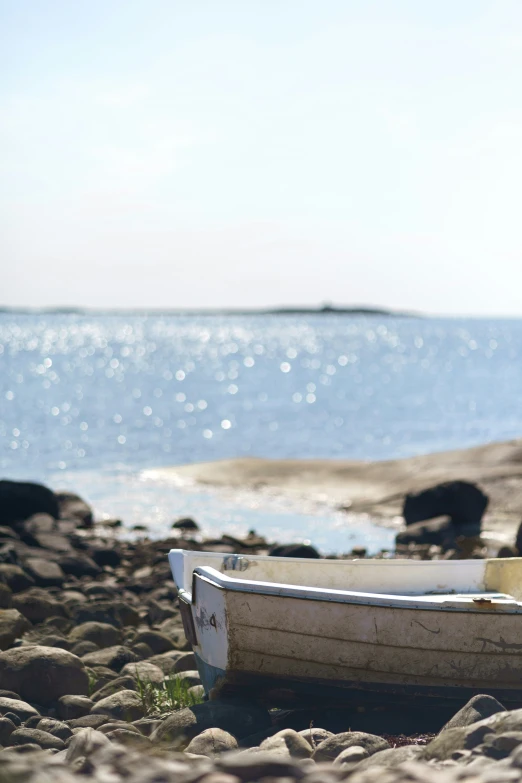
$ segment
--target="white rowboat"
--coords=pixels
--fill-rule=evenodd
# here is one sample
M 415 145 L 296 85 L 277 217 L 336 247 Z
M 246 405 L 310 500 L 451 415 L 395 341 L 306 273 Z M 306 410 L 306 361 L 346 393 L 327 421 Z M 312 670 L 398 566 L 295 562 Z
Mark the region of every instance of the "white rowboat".
M 454 561 L 378 560 L 323 560 L 210 553 L 172 550 L 168 556 L 178 592 L 185 632 L 195 652 L 201 679 L 207 693 L 248 693 L 280 705 L 303 696 L 365 703 L 386 698 L 395 701 L 427 696 L 464 700 L 478 693 L 490 693 L 504 703 L 522 705 L 522 558 Z

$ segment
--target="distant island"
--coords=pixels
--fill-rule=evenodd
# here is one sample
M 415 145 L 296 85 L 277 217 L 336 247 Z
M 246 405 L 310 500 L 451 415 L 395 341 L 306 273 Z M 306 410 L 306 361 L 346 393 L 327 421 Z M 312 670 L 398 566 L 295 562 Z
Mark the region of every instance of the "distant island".
M 87 308 L 71 306 L 41 307 L 20 307 L 0 306 L 0 314 L 61 315 L 150 315 L 161 316 L 165 315 L 178 316 L 250 316 L 261 315 L 265 316 L 274 315 L 337 315 L 399 317 L 418 318 L 423 316 L 419 313 L 366 306 L 337 306 L 328 304 L 315 307 L 309 306 L 285 306 L 270 308 L 174 308 L 170 309 L 162 308 Z

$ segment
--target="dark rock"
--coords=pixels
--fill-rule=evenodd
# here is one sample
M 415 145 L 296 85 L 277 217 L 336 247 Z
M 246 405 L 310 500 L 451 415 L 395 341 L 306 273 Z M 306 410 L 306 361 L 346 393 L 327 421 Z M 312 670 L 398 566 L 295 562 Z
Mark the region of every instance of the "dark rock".
M 79 578 L 86 576 L 89 577 L 95 577 L 102 573 L 101 567 L 95 563 L 93 559 L 85 554 L 72 553 L 61 556 L 57 559 L 57 563 L 65 574 L 75 576 Z
M 515 547 L 517 550 L 519 555 L 522 556 L 522 523 L 521 523 L 518 528 L 515 539 Z
M 16 522 L 25 520 L 37 513 L 47 513 L 56 519 L 59 515 L 59 506 L 57 498 L 51 490 L 41 484 L 1 480 L 0 485 L 0 524 L 9 526 Z
M 191 518 L 181 518 L 172 524 L 172 529 L 176 529 L 197 531 L 200 529 L 197 523 Z
M 42 646 L 59 648 L 69 650 L 70 648 L 70 644 L 64 636 L 58 633 L 53 633 L 40 626 L 36 629 L 30 631 L 24 635 L 23 640 L 31 644 L 37 644 Z
M 32 623 L 37 624 L 42 622 L 51 617 L 58 616 L 65 616 L 65 610 L 63 605 L 59 602 L 33 588 L 22 593 L 19 593 L 13 596 L 13 607 L 19 611 L 24 617 Z
M 497 713 L 506 711 L 505 707 L 493 697 L 488 695 L 476 695 L 449 720 L 442 729 L 442 731 L 452 728 L 468 726 L 481 720 L 489 717 Z
M 92 508 L 80 497 L 73 493 L 65 491 L 57 491 L 55 495 L 57 499 L 59 507 L 59 516 L 64 519 L 76 519 L 84 527 L 91 527 L 94 522 Z
M 39 723 L 42 719 L 42 717 L 39 713 L 38 715 L 33 715 L 24 721 L 24 724 L 25 728 L 37 728 Z
M 145 711 L 141 698 L 134 690 L 122 690 L 95 703 L 90 714 L 100 714 L 107 715 L 112 718 L 124 720 L 129 722 L 137 720 L 144 717 Z
M 146 620 L 150 625 L 157 625 L 170 618 L 178 616 L 178 610 L 170 603 L 166 601 L 158 601 L 148 599 L 148 610 Z
M 152 649 L 145 643 L 142 642 L 137 644 L 132 644 L 130 649 L 137 655 L 140 660 L 145 660 L 152 657 L 153 653 Z
M 313 546 L 305 544 L 289 544 L 285 545 L 277 545 L 272 547 L 269 552 L 270 556 L 303 558 L 311 558 L 316 559 L 320 558 L 320 554 Z
M 139 632 L 132 643 L 137 644 L 142 642 L 148 645 L 151 649 L 153 654 L 158 655 L 170 651 L 174 649 L 174 645 L 171 639 L 166 635 L 160 632 L 150 630 L 152 631 L 145 631 Z
M 403 510 L 403 516 L 407 525 L 446 515 L 451 518 L 454 525 L 475 525 L 480 528 L 481 521 L 488 504 L 488 498 L 479 487 L 472 483 L 464 481 L 451 481 L 440 484 L 419 492 L 406 495 Z
M 442 516 L 429 521 L 425 521 L 411 524 L 404 530 L 400 531 L 396 536 L 396 545 L 421 544 L 428 544 L 441 546 L 446 550 L 455 547 L 456 539 L 456 529 L 452 522 L 450 517 Z
M 44 718 L 40 720 L 35 728 L 53 735 L 64 741 L 73 735 L 71 728 L 67 724 L 63 722 L 48 718 Z
M 206 729 L 213 728 L 219 728 L 231 734 L 238 739 L 260 731 L 272 725 L 267 711 L 256 704 L 238 701 L 225 702 L 217 700 L 184 708 L 172 714 L 165 719 L 151 737 L 153 741 L 162 742 L 168 742 L 183 736 L 191 739 Z
M 24 634 L 31 626 L 29 622 L 16 608 L 11 609 L 0 609 L 0 650 L 6 650 L 13 644 L 15 640 Z
M 20 693 L 21 697 L 46 706 L 67 694 L 87 695 L 88 689 L 88 675 L 81 660 L 65 650 L 40 646 L 15 648 L 0 654 L 0 687 L 10 686 Z
M 12 592 L 8 586 L 0 581 L 0 609 L 9 609 L 12 605 Z
M 54 749 L 61 750 L 65 747 L 63 740 L 45 731 L 37 729 L 32 729 L 23 727 L 15 730 L 11 735 L 10 739 L 11 745 L 23 745 L 27 743 L 33 743 L 44 749 Z
M 186 752 L 206 756 L 211 758 L 224 752 L 237 749 L 238 745 L 237 740 L 231 734 L 221 729 L 214 728 L 207 729 L 194 737 L 186 748 Z
M 17 593 L 27 589 L 34 585 L 34 579 L 24 572 L 20 566 L 14 564 L 0 563 L 0 581 L 7 585 L 13 593 Z
M 10 744 L 10 738 L 11 734 L 15 731 L 16 725 L 8 718 L 4 717 L 0 717 L 0 746 L 6 746 Z
M 121 560 L 121 556 L 117 550 L 112 545 L 104 544 L 101 542 L 89 542 L 89 555 L 96 564 L 101 567 L 107 566 L 116 567 L 120 565 Z
M 98 622 L 111 624 L 117 627 L 132 626 L 137 627 L 140 623 L 140 616 L 138 611 L 123 601 L 115 600 L 109 601 L 98 601 L 95 603 L 82 604 L 77 606 L 71 607 L 71 614 L 76 624 L 88 622 Z
M 122 642 L 122 631 L 111 624 L 98 622 L 86 622 L 77 626 L 70 632 L 69 639 L 74 643 L 81 641 L 87 641 L 92 642 L 100 649 L 117 646 Z
M 31 558 L 26 559 L 24 565 L 27 572 L 34 580 L 36 585 L 42 587 L 61 586 L 65 580 L 65 574 L 57 563 L 41 558 Z
M 81 641 L 73 645 L 70 649 L 71 652 L 81 658 L 87 654 L 95 652 L 100 649 L 95 643 L 88 641 Z
M 357 745 L 363 747 L 370 755 L 390 748 L 388 742 L 379 736 L 363 732 L 353 731 L 349 731 L 340 734 L 336 734 L 318 745 L 313 754 L 313 759 L 318 762 L 321 761 L 332 761 L 344 750 L 349 747 Z
M 92 699 L 95 703 L 123 689 L 130 690 L 136 690 L 136 682 L 135 678 L 129 675 L 117 677 L 115 679 L 105 684 L 100 688 L 94 691 L 92 695 Z
M 90 666 L 100 665 L 105 666 L 117 672 L 118 672 L 128 663 L 136 662 L 139 660 L 138 656 L 127 647 L 119 645 L 113 646 L 85 655 L 82 659 L 85 665 Z
M 74 695 L 68 694 L 63 696 L 58 700 L 57 709 L 58 716 L 63 720 L 67 720 L 67 721 L 82 717 L 90 713 L 94 702 L 86 696 L 80 695 Z
M 97 729 L 99 728 L 110 720 L 109 716 L 90 714 L 79 718 L 73 719 L 68 721 L 68 724 L 71 729 L 84 728 L 90 728 Z

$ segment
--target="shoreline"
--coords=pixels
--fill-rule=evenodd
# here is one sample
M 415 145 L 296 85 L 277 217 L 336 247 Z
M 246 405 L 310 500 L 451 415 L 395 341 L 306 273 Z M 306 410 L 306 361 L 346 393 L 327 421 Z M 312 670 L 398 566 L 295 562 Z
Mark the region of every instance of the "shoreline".
M 510 537 L 514 534 L 522 518 L 522 438 L 503 442 L 496 442 L 470 448 L 386 461 L 270 459 L 251 457 L 160 468 L 148 472 L 166 480 L 209 487 L 258 491 L 263 494 L 286 496 L 293 500 L 319 503 L 337 510 L 371 515 L 378 521 L 387 522 L 401 516 L 404 497 L 408 492 L 416 492 L 438 483 L 453 480 L 466 480 L 478 484 L 491 499 L 483 521 L 484 532 Z

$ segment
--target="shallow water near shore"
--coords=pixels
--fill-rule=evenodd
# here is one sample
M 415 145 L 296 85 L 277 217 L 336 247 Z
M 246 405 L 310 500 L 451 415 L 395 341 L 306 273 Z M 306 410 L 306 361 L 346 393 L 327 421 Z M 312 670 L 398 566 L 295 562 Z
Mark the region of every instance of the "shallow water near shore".
M 42 481 L 56 488 L 67 487 L 85 496 L 102 515 L 121 516 L 126 525 L 145 524 L 163 536 L 172 520 L 181 515 L 193 515 L 209 534 L 245 531 L 253 527 L 270 538 L 310 540 L 326 552 L 368 544 L 373 550 L 388 546 L 392 534 L 368 520 L 327 510 L 293 506 L 262 496 L 256 499 L 180 488 L 145 477 L 143 472 L 158 467 L 253 455 L 272 458 L 391 459 L 518 437 L 522 430 L 522 417 L 519 397 L 522 386 L 522 320 L 415 318 L 341 315 L 255 316 L 40 314 L 0 313 L 0 473 L 7 478 Z

